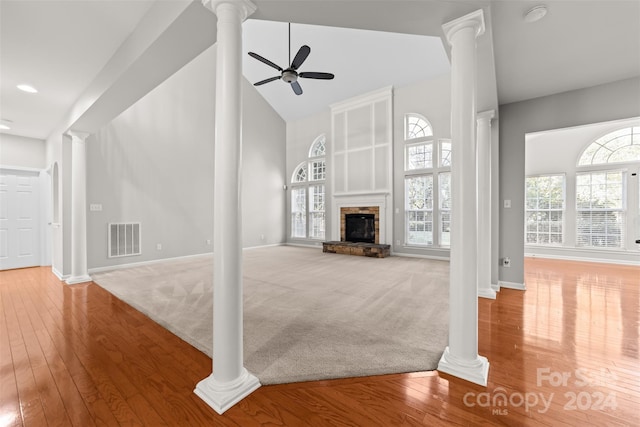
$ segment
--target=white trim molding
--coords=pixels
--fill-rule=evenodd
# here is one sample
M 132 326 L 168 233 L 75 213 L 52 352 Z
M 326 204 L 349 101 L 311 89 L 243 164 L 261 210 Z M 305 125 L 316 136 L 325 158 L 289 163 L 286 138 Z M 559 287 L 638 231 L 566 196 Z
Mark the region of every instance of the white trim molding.
M 498 285 L 501 288 L 503 288 L 526 291 L 526 287 L 525 283 L 520 283 L 504 281 L 500 281 L 499 280 Z
M 496 300 L 496 292 L 491 285 L 487 288 L 488 287 L 479 287 L 478 290 L 478 297 L 479 297 Z

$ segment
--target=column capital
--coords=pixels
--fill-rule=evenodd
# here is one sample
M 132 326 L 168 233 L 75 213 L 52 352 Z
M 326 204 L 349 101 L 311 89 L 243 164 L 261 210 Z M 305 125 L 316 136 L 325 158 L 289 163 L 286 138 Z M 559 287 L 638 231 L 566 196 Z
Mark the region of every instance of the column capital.
M 477 122 L 486 121 L 490 122 L 495 116 L 495 110 L 488 110 L 480 112 L 477 115 Z
M 247 20 L 245 19 L 256 11 L 257 7 L 254 3 L 248 0 L 202 0 L 203 5 L 217 15 L 218 13 L 218 8 L 222 5 L 226 4 L 230 5 L 235 6 L 241 15 L 241 21 Z
M 466 28 L 475 28 L 475 37 L 482 35 L 485 31 L 485 27 L 484 14 L 482 9 L 478 9 L 478 10 L 446 23 L 442 25 L 447 41 L 451 44 L 453 35 L 460 30 Z
M 73 130 L 69 130 L 64 134 L 74 139 L 80 139 L 83 143 L 90 134 L 89 132 L 77 131 Z

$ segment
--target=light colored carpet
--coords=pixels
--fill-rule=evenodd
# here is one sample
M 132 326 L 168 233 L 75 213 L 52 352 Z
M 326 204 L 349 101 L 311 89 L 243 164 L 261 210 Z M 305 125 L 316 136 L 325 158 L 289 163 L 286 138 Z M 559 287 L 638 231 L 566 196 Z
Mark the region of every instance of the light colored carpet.
M 364 257 L 322 253 L 320 249 L 278 246 L 244 251 L 244 353 L 245 367 L 260 379 L 261 384 L 270 384 L 429 370 L 435 370 L 448 340 L 448 262 L 402 257 L 378 259 Z M 212 356 L 212 300 L 213 256 L 204 256 L 94 274 L 92 279 L 99 285 L 145 314 L 206 354 Z

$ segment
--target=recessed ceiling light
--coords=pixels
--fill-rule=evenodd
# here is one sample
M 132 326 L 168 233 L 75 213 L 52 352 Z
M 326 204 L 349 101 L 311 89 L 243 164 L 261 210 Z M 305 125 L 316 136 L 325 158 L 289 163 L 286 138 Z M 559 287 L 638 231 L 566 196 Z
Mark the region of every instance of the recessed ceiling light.
M 539 5 L 532 8 L 525 13 L 523 17 L 526 23 L 532 23 L 541 20 L 547 13 L 547 7 L 544 5 Z
M 17 85 L 17 88 L 25 92 L 30 93 L 37 93 L 38 91 L 37 89 L 32 86 L 28 84 L 21 84 Z

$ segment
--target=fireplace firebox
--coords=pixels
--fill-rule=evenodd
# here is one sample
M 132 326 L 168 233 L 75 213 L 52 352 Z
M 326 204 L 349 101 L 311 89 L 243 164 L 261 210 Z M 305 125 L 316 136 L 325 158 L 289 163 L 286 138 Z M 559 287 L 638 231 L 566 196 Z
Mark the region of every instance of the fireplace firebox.
M 375 214 L 354 213 L 356 214 L 345 214 L 345 240 L 349 242 L 354 242 L 375 243 Z

